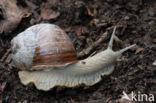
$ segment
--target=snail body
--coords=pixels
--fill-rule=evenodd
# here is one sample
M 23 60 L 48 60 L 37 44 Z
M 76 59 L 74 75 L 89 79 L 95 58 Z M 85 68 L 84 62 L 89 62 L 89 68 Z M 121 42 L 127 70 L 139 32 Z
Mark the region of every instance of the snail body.
M 30 83 L 34 83 L 37 88 L 41 90 L 45 90 L 46 91 L 56 86 L 62 86 L 73 87 L 82 84 L 88 85 L 89 86 L 95 84 L 101 80 L 101 76 L 104 75 L 108 75 L 112 73 L 114 69 L 117 58 L 120 54 L 129 49 L 135 46 L 133 45 L 132 45 L 116 52 L 115 53 L 112 49 L 113 39 L 115 33 L 115 29 L 114 29 L 107 49 L 91 57 L 89 57 L 83 60 L 78 60 L 76 54 L 74 47 L 70 39 L 67 35 L 62 29 L 55 25 L 51 24 L 39 24 L 32 26 L 27 29 L 23 32 L 14 37 L 11 42 L 13 55 L 12 54 L 13 61 L 15 64 L 20 70 L 18 73 L 20 79 L 23 84 L 26 85 Z

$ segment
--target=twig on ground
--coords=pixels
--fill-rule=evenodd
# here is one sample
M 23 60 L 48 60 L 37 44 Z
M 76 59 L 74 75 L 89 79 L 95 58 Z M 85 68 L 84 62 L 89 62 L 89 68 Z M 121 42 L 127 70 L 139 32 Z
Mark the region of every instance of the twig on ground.
M 5 61 L 6 57 L 7 58 L 11 51 L 11 49 L 8 49 L 4 55 L 0 60 L 1 62 Z
M 108 35 L 108 31 L 114 28 L 114 26 L 108 28 L 107 27 L 106 32 L 103 33 L 99 40 L 98 40 L 91 46 L 84 50 L 83 49 L 80 53 L 79 52 L 77 57 L 80 59 L 84 58 L 88 56 L 92 53 L 94 49 L 98 47 L 102 42 L 106 40 Z M 123 42 L 116 36 L 114 37 L 115 41 L 119 42 Z M 119 28 L 117 27 L 121 27 L 121 25 L 117 25 L 116 27 Z

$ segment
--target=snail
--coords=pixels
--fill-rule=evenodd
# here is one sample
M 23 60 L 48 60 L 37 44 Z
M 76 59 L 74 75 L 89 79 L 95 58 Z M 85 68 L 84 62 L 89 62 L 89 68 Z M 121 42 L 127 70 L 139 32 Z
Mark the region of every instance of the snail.
M 62 30 L 59 26 L 52 24 L 44 23 L 42 24 L 37 24 L 30 27 L 23 32 L 19 33 L 17 36 L 12 39 L 11 43 L 12 55 L 13 61 L 16 67 L 20 69 L 18 73 L 20 79 L 23 84 L 26 85 L 30 83 L 33 83 L 36 87 L 37 89 L 47 91 L 56 86 L 60 86 L 73 87 L 81 84 L 85 84 L 86 86 L 90 86 L 95 84 L 101 80 L 101 76 L 110 74 L 113 72 L 117 58 L 120 54 L 135 46 L 135 44 L 127 47 L 116 52 L 112 50 L 113 42 L 113 38 L 115 34 L 116 26 L 114 29 L 110 40 L 107 49 L 101 52 L 87 58 L 83 60 L 78 60 L 77 57 L 74 47 L 70 39 L 67 35 L 64 30 Z

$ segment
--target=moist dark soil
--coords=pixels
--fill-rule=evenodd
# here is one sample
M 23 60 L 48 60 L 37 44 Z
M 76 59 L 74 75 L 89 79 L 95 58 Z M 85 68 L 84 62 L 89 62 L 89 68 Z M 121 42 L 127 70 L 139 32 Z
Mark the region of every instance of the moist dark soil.
M 0 4 L 0 74 L 0 103 L 128 103 L 123 101 L 122 102 L 123 91 L 129 95 L 133 92 L 143 94 L 151 94 L 156 95 L 156 0 L 50 0 L 3 0 L 1 1 L 6 2 L 11 2 L 10 4 L 6 3 L 9 7 L 16 8 L 14 9 L 6 9 L 4 3 Z M 64 29 L 71 39 L 75 47 L 77 54 L 83 51 L 92 46 L 95 42 L 101 38 L 102 34 L 107 32 L 108 34 L 105 38 L 105 40 L 92 50 L 90 54 L 84 55 L 79 59 L 83 59 L 90 55 L 93 55 L 105 49 L 107 45 L 114 27 L 117 26 L 116 35 L 120 40 L 120 42 L 115 40 L 113 49 L 118 50 L 132 44 L 136 44 L 137 46 L 130 50 L 122 54 L 121 58 L 120 56 L 121 61 L 116 64 L 115 71 L 108 76 L 104 76 L 100 82 L 92 86 L 88 87 L 83 85 L 72 88 L 62 87 L 56 87 L 47 92 L 43 91 L 37 90 L 35 86 L 32 84 L 25 86 L 20 82 L 18 75 L 18 69 L 14 66 L 12 64 L 10 44 L 12 38 L 30 26 L 39 23 L 49 23 L 59 25 L 63 29 Z M 8 10 L 12 10 L 11 13 L 15 13 L 17 15 L 17 9 L 21 11 L 23 16 L 15 17 L 11 19 L 12 15 L 7 14 Z M 131 101 L 130 103 L 136 103 Z M 150 103 L 147 100 L 146 103 Z M 16 6 L 11 6 L 14 4 Z M 144 101 L 139 103 L 144 103 Z

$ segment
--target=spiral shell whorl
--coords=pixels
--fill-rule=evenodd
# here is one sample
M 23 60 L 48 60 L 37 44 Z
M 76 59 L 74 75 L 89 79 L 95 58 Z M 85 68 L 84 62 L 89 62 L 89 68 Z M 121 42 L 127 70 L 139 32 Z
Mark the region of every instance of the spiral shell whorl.
M 67 35 L 62 29 L 55 25 L 49 24 L 40 24 L 32 26 L 21 33 L 12 40 L 12 48 L 14 52 L 13 57 L 14 62 L 18 65 L 18 69 L 19 68 L 30 70 L 32 69 L 31 66 L 47 65 L 56 66 L 60 66 L 74 62 L 78 61 L 77 60 L 75 51 L 72 43 L 70 39 Z

